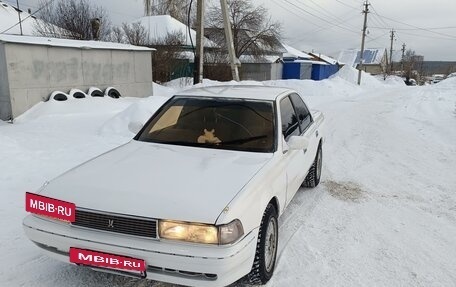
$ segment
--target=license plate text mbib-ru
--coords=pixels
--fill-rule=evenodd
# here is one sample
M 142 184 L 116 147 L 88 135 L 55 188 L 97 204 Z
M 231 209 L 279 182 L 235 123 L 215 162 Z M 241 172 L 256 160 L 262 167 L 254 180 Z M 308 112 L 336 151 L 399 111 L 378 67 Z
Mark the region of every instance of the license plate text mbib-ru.
M 105 253 L 82 249 L 75 248 L 71 247 L 70 250 L 70 262 L 72 263 L 85 265 L 90 266 L 117 269 L 142 272 L 146 270 L 145 261 L 143 260 L 127 257 Z

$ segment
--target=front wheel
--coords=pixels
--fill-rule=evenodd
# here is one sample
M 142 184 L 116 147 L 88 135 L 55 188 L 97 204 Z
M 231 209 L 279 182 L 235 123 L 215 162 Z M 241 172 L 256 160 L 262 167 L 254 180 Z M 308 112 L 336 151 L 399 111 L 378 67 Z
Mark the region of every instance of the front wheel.
M 264 213 L 260 227 L 258 237 L 254 263 L 250 272 L 248 275 L 248 279 L 251 284 L 262 285 L 267 283 L 272 276 L 274 271 L 277 253 L 278 239 L 278 224 L 276 207 L 270 203 L 269 203 Z
M 314 161 L 302 185 L 304 187 L 314 188 L 315 187 L 320 183 L 322 164 L 322 147 L 321 142 L 318 147 L 317 153 Z

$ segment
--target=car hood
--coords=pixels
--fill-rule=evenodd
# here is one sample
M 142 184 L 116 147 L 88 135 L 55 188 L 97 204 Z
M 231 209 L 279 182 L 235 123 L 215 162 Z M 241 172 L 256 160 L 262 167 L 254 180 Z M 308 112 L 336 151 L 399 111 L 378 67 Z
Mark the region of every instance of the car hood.
M 272 158 L 272 154 L 264 153 L 256 153 L 149 143 L 136 141 L 132 141 L 127 144 L 115 149 L 85 163 L 67 172 L 53 180 L 45 186 L 40 194 L 50 197 L 74 203 L 78 207 L 110 212 L 156 218 L 206 223 L 214 223 L 222 211 L 234 197 L 265 164 Z

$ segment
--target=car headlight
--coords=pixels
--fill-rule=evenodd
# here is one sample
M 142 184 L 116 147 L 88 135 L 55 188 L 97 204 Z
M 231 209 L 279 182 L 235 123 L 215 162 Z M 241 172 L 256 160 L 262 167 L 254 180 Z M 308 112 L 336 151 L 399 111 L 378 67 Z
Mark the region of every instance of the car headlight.
M 235 220 L 228 224 L 218 226 L 203 224 L 179 222 L 173 221 L 161 220 L 159 223 L 159 234 L 160 238 L 166 239 L 183 241 L 196 243 L 213 244 L 229 244 L 236 241 L 244 234 L 242 225 L 239 220 Z

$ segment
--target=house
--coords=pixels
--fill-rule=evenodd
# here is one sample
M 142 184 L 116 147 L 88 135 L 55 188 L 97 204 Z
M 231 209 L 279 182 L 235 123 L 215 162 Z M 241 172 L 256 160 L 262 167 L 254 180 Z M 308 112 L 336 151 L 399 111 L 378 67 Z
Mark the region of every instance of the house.
M 369 48 L 364 50 L 363 59 L 363 70 L 373 75 L 376 75 L 386 73 L 388 64 L 388 56 L 386 48 Z M 340 64 L 344 65 L 348 65 L 354 68 L 359 69 L 361 52 L 360 49 L 351 49 L 347 50 L 341 51 L 337 59 Z
M 147 33 L 148 37 L 148 42 L 155 46 L 166 45 L 164 42 L 167 36 L 171 34 L 178 35 L 182 36 L 182 48 L 188 49 L 193 51 L 193 48 L 196 44 L 196 31 L 190 28 L 185 24 L 181 22 L 169 15 L 157 15 L 155 16 L 147 16 L 143 17 L 131 22 L 134 23 L 140 23 L 145 29 Z M 204 41 L 204 48 L 214 48 L 218 45 L 205 37 L 203 41 Z
M 148 46 L 156 49 L 153 60 L 154 64 L 154 80 L 157 82 L 165 82 L 182 77 L 191 77 L 193 72 L 194 54 L 196 43 L 196 31 L 169 15 L 159 15 L 155 16 L 144 16 L 130 23 L 139 23 L 145 30 L 148 38 L 147 40 Z M 206 51 L 218 48 L 217 44 L 204 37 L 204 46 Z
M 251 31 L 244 29 L 238 29 L 235 34 L 239 44 L 236 48 L 236 53 L 240 54 L 239 59 L 240 63 L 239 72 L 241 80 L 252 80 L 261 81 L 281 79 L 282 75 L 283 65 L 281 61 L 282 56 L 285 50 L 278 39 L 273 36 L 263 35 L 259 38 L 254 35 Z M 212 51 L 207 55 L 207 63 L 209 70 L 213 71 L 215 66 L 221 73 L 210 73 L 211 78 L 219 80 L 231 80 L 231 73 L 225 72 L 228 67 L 229 59 L 226 45 L 226 41 L 224 29 L 215 27 L 205 28 L 205 36 L 217 44 L 219 48 Z
M 152 94 L 152 53 L 153 49 L 123 44 L 94 41 L 87 41 L 0 34 L 0 120 L 12 120 L 39 102 L 47 100 L 52 92 L 58 90 L 66 93 L 73 88 L 86 90 L 93 86 L 102 89 L 112 86 L 116 88 L 122 95 L 132 97 L 144 97 Z
M 0 34 L 13 34 L 20 35 L 21 31 L 20 32 L 19 17 L 19 12 L 21 17 L 22 23 L 22 31 L 23 35 L 34 35 L 35 26 L 38 20 L 33 16 L 26 12 L 19 10 L 15 7 L 6 2 L 0 0 Z

